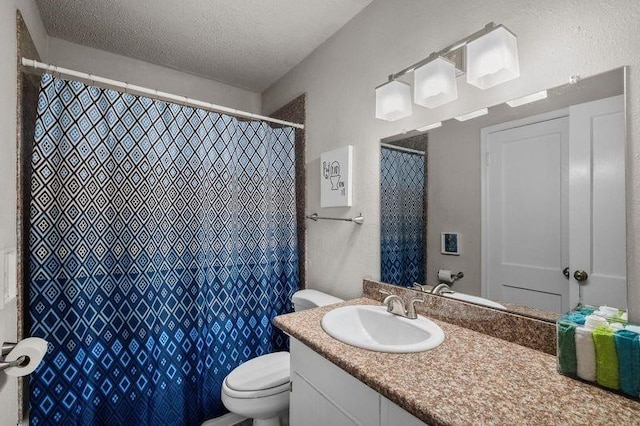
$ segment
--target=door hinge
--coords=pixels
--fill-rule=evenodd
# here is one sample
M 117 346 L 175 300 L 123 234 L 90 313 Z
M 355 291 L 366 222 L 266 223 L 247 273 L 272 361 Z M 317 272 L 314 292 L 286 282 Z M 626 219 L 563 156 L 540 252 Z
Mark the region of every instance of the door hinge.
M 488 166 L 490 165 L 490 152 L 486 152 L 485 155 L 485 165 Z
M 293 390 L 293 383 L 294 382 L 290 381 L 290 387 L 289 391 L 292 392 Z

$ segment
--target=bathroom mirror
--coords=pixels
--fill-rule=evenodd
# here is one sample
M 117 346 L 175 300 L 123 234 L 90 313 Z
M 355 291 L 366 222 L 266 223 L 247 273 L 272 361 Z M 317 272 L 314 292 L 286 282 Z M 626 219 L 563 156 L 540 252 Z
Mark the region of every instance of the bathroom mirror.
M 454 293 L 444 292 L 445 296 L 545 319 L 553 320 L 579 303 L 627 308 L 626 298 L 625 155 L 626 148 L 625 95 L 626 69 L 621 68 L 543 91 L 514 102 L 490 106 L 486 115 L 463 121 L 453 118 L 426 132 L 413 131 L 381 140 L 381 281 L 393 284 L 430 290 L 442 281 L 447 282 Z

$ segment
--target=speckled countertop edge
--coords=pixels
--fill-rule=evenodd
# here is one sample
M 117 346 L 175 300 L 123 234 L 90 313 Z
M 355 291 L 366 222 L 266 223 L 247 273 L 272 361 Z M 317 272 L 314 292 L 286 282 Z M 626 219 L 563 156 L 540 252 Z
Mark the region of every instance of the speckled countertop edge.
M 554 356 L 435 319 L 446 335 L 444 343 L 433 350 L 411 354 L 380 353 L 357 348 L 337 341 L 323 331 L 320 322 L 325 313 L 340 306 L 357 304 L 380 305 L 374 299 L 362 298 L 342 303 L 275 317 L 274 324 L 356 378 L 423 421 L 432 425 L 473 424 L 640 424 L 640 403 L 558 374 Z

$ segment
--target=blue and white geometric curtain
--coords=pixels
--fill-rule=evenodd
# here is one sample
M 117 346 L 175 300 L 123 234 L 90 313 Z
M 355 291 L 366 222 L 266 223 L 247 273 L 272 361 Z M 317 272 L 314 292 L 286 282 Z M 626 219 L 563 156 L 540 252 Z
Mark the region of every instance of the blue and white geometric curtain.
M 290 310 L 289 299 L 298 286 L 294 173 L 294 132 L 292 128 L 273 129 L 264 123 L 241 121 L 228 116 L 95 87 L 43 75 L 40 95 L 33 156 L 32 197 L 30 209 L 30 304 L 31 334 L 50 341 L 47 356 L 30 381 L 31 425 L 193 425 L 226 412 L 220 400 L 221 381 L 234 367 L 255 356 L 286 348 L 288 342 L 271 324 L 272 317 Z
M 381 146 L 381 278 L 383 282 L 410 287 L 414 282 L 425 283 L 424 237 L 426 226 L 424 214 L 425 182 L 424 155 L 402 151 Z

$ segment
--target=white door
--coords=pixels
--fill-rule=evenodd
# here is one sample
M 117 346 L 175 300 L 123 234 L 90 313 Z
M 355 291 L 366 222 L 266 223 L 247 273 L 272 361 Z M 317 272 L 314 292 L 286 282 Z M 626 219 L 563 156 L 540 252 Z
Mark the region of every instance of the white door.
M 570 107 L 570 242 L 571 278 L 575 288 L 579 287 L 580 299 L 583 304 L 606 305 L 626 309 L 626 227 L 625 204 L 625 130 L 624 96 L 614 97 Z M 588 277 L 585 281 L 578 282 L 574 276 L 575 271 L 585 271 Z
M 569 282 L 563 274 L 563 269 L 569 265 L 568 234 L 568 205 L 569 119 L 565 116 L 518 127 L 487 133 L 485 139 L 486 158 L 485 171 L 485 209 L 486 231 L 483 237 L 486 249 L 485 274 L 487 296 L 491 299 L 520 304 L 549 311 L 565 312 L 570 308 L 569 291 Z

